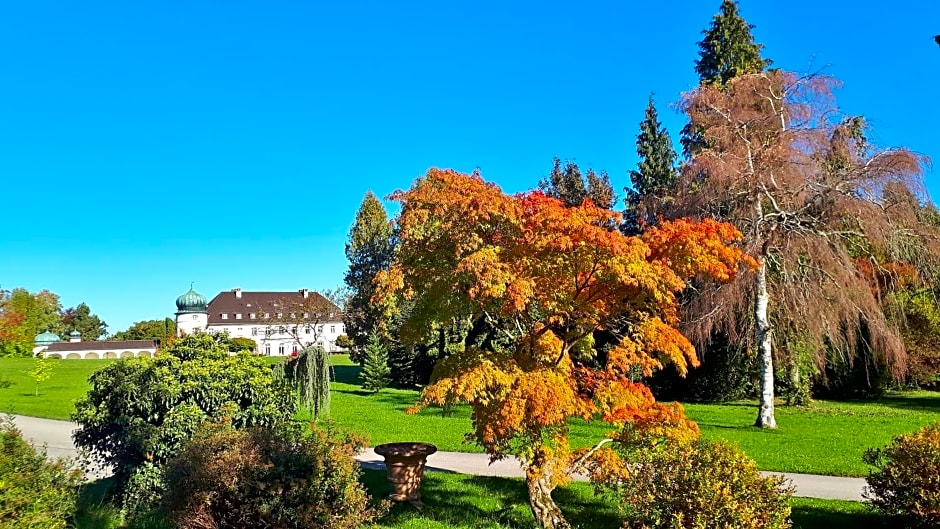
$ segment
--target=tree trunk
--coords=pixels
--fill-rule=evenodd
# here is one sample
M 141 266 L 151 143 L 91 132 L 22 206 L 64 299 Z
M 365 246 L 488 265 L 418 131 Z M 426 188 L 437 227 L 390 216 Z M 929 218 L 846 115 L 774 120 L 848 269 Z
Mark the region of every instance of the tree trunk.
M 529 476 L 527 471 L 526 482 L 529 495 L 530 507 L 537 524 L 544 529 L 570 529 L 570 525 L 565 519 L 563 515 L 551 496 L 552 488 L 550 485 L 550 476 L 544 475 L 537 479 Z
M 760 402 L 759 411 L 755 426 L 763 428 L 776 429 L 776 424 L 774 414 L 774 376 L 772 352 L 772 339 L 771 328 L 768 316 L 769 295 L 767 291 L 766 260 L 762 256 L 757 273 L 757 288 L 755 304 L 756 339 L 758 347 L 760 374 Z

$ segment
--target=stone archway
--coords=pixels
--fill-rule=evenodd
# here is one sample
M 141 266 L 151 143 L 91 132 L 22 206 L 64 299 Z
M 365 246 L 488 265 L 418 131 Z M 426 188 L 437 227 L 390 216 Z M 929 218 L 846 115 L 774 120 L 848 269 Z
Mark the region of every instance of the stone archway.
M 96 360 L 100 358 L 99 354 L 96 352 L 89 352 L 85 354 L 85 359 L 91 359 Z
M 82 358 L 80 354 L 78 353 L 76 353 L 72 352 L 74 353 L 68 353 L 66 357 L 66 359 L 80 359 Z
M 152 354 L 148 351 L 140 351 L 137 356 L 140 357 L 142 357 L 151 358 Z
M 104 358 L 109 359 L 114 359 L 118 358 L 118 356 L 116 352 L 112 351 L 108 351 L 104 353 Z
M 46 358 L 53 359 L 62 359 L 62 357 L 60 354 L 56 353 L 54 353 L 46 355 Z
M 126 351 L 128 350 L 121 352 L 120 357 L 121 358 L 132 358 L 135 356 L 133 351 Z

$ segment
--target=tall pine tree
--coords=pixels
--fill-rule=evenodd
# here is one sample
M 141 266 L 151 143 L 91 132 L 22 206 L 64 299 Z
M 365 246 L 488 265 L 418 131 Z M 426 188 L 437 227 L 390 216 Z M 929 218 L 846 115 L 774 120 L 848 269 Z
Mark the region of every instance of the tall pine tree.
M 760 55 L 764 45 L 755 42 L 751 30 L 756 27 L 749 23 L 739 14 L 737 2 L 733 0 L 723 0 L 718 12 L 713 18 L 710 26 L 702 32 L 705 37 L 697 43 L 699 47 L 699 57 L 695 62 L 695 69 L 702 85 L 715 85 L 722 87 L 735 77 L 747 74 L 759 73 L 772 64 L 771 59 L 765 59 Z M 681 141 L 684 154 L 688 159 L 703 147 L 702 133 L 687 125 L 683 128 Z
M 637 152 L 640 158 L 637 169 L 629 172 L 632 188 L 624 188 L 626 206 L 625 219 L 622 231 L 627 234 L 639 234 L 644 224 L 653 224 L 659 211 L 659 206 L 668 199 L 678 178 L 676 163 L 677 156 L 668 131 L 660 124 L 652 93 L 645 112 L 645 118 L 640 124 L 640 131 L 636 141 Z
M 348 336 L 359 346 L 364 346 L 369 336 L 376 327 L 378 316 L 370 301 L 374 292 L 372 282 L 378 272 L 387 269 L 391 261 L 394 247 L 394 235 L 385 208 L 370 190 L 366 193 L 349 234 L 349 239 L 345 248 L 346 255 L 349 260 L 349 267 L 345 277 L 345 282 L 351 290 L 351 295 L 345 308 L 345 324 Z

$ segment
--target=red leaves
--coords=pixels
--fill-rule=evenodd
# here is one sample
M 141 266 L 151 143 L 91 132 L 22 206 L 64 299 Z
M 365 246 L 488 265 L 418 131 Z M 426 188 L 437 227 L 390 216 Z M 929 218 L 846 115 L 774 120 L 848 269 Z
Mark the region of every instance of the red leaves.
M 475 439 L 494 457 L 514 452 L 529 466 L 556 466 L 567 456 L 567 421 L 573 417 L 597 417 L 628 430 L 648 430 L 661 437 L 686 437 L 698 434 L 693 423 L 685 418 L 680 407 L 658 405 L 647 388 L 627 379 L 637 368 L 646 375 L 670 362 L 683 372 L 688 364 L 697 365 L 694 348 L 677 329 L 677 297 L 689 278 L 706 275 L 722 281 L 732 278 L 741 262 L 752 264 L 738 248 L 726 245 L 742 236 L 731 225 L 710 221 L 696 223 L 686 220 L 664 223 L 641 238 L 625 236 L 612 228 L 620 216 L 586 202 L 572 209 L 538 191 L 509 197 L 477 176 L 432 169 L 409 190 L 392 195 L 402 203 L 399 252 L 390 272 L 381 276 L 378 293 L 408 300 L 412 308 L 403 327 L 403 340 L 418 341 L 435 323 L 455 317 L 488 318 L 516 343 L 505 350 L 468 350 L 445 359 L 437 366 L 432 383 L 424 389 L 423 402 L 444 405 L 463 401 L 472 405 Z M 614 336 L 603 365 L 574 364 L 597 354 L 591 348 L 596 331 Z

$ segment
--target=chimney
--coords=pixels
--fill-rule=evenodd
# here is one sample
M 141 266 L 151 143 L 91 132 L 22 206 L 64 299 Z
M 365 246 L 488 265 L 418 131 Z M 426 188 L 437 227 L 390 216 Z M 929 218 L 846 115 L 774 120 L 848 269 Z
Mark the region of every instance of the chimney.
M 70 340 L 69 341 L 73 343 L 76 342 L 80 342 L 81 340 L 81 336 L 80 332 L 76 330 L 77 331 L 72 331 L 69 336 L 70 336 Z
M 305 288 L 301 289 L 300 288 L 300 292 L 305 299 L 309 297 L 309 290 Z
M 240 288 L 235 288 L 231 291 L 235 294 L 236 299 L 241 299 L 242 295 L 242 289 Z

